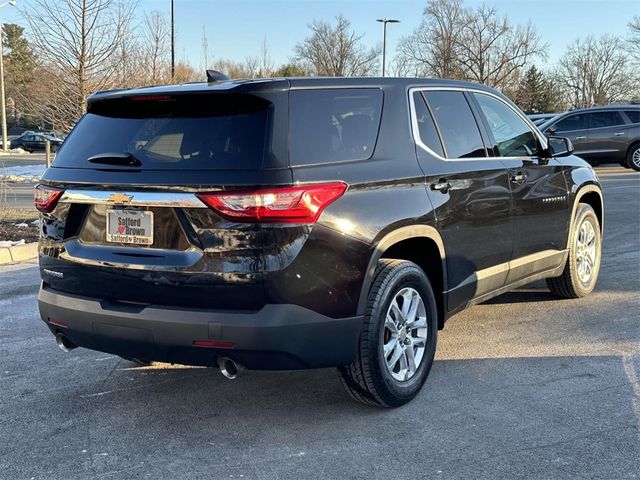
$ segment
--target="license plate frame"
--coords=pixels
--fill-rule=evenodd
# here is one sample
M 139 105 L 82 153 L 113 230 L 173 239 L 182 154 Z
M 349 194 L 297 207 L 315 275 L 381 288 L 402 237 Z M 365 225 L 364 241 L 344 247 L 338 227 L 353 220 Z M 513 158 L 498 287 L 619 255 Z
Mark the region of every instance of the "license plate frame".
M 106 241 L 110 243 L 117 243 L 131 245 L 148 246 L 153 244 L 154 230 L 154 212 L 147 210 L 108 209 L 106 213 Z M 142 229 L 143 234 L 139 233 Z

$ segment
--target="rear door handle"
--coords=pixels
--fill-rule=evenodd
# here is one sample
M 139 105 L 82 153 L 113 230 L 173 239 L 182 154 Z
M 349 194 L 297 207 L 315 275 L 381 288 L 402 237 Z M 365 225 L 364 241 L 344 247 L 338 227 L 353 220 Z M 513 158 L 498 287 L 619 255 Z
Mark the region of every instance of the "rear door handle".
M 622 136 L 626 133 L 624 132 L 616 132 L 615 131 L 614 136 Z
M 441 179 L 436 183 L 431 184 L 431 190 L 438 191 L 442 193 L 447 193 L 450 188 L 451 188 L 451 184 L 449 182 L 444 179 Z
M 577 136 L 576 135 L 575 140 L 579 140 L 586 139 L 586 136 Z

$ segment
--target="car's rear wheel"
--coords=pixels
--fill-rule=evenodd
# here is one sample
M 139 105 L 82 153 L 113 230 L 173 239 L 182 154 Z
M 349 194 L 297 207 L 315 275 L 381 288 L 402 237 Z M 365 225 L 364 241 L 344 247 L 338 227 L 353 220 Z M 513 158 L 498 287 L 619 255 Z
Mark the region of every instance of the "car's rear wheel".
M 379 262 L 368 299 L 357 358 L 352 364 L 338 369 L 343 383 L 353 398 L 366 404 L 388 407 L 401 406 L 414 398 L 424 384 L 433 363 L 437 340 L 437 312 L 434 294 L 427 276 L 415 263 L 401 260 L 384 259 Z
M 584 297 L 592 291 L 596 284 L 599 272 L 601 259 L 601 236 L 599 222 L 594 210 L 590 205 L 579 203 L 572 227 L 568 258 L 563 273 L 558 277 L 547 279 L 547 284 L 553 294 L 563 298 L 575 298 Z
M 640 143 L 637 143 L 630 148 L 627 154 L 627 165 L 631 168 L 637 171 L 640 171 Z

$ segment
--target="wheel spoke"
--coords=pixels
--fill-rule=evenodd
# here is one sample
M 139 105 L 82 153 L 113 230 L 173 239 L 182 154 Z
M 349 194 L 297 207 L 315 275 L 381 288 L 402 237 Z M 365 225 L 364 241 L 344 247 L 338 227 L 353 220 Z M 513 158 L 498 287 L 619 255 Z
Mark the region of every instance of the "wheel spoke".
M 426 338 L 417 336 L 418 337 L 411 337 L 412 345 L 414 347 L 425 347 L 426 345 Z
M 410 375 L 406 353 L 406 349 L 400 348 L 401 356 L 400 354 L 399 363 L 399 372 L 403 376 L 403 380 L 404 380 L 408 379 Z
M 392 355 L 387 362 L 387 365 L 390 371 L 393 371 L 395 366 L 403 355 L 403 350 L 400 345 L 396 342 L 395 348 Z
M 393 319 L 388 313 L 387 316 L 385 320 L 385 328 L 387 328 L 392 334 L 396 334 L 398 333 L 398 329 L 396 323 Z
M 418 309 L 420 305 L 420 297 L 416 294 L 411 296 L 411 302 L 409 310 L 407 314 L 407 324 L 411 324 L 415 322 L 417 314 Z
M 383 346 L 383 351 L 385 359 L 389 356 L 389 354 L 393 351 L 397 344 L 397 338 L 394 337 L 389 340 L 389 342 L 385 343 Z
M 413 295 L 413 291 L 409 289 L 405 289 L 401 294 L 401 295 L 403 299 L 402 310 L 402 314 L 405 319 L 408 317 L 409 310 L 412 302 Z
M 404 352 L 405 352 L 406 359 L 408 371 L 411 373 L 416 373 L 414 372 L 418 369 L 415 363 L 415 359 L 413 345 L 410 345 L 405 348 Z
M 412 330 L 419 328 L 424 328 L 427 326 L 426 317 L 418 317 L 412 322 L 408 322 L 408 327 Z
M 401 322 L 403 320 L 404 316 L 397 303 L 396 299 L 394 299 L 391 305 L 390 311 L 393 312 L 395 321 L 397 323 Z

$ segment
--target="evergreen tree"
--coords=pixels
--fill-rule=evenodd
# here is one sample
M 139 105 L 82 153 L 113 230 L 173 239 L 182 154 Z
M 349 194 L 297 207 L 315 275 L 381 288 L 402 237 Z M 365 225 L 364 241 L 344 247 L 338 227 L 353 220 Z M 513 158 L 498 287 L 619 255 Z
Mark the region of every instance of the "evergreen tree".
M 543 72 L 534 66 L 531 66 L 525 73 L 520 82 L 516 91 L 514 100 L 526 114 L 553 112 L 557 110 L 559 97 L 557 89 L 553 81 L 547 78 Z
M 30 92 L 35 81 L 35 74 L 37 67 L 37 58 L 29 42 L 24 36 L 24 28 L 15 24 L 2 24 L 3 55 L 5 82 L 5 93 L 8 109 L 8 122 L 10 126 L 15 126 L 22 116 L 28 125 L 36 123 L 37 119 L 33 117 L 34 112 L 30 105 Z

